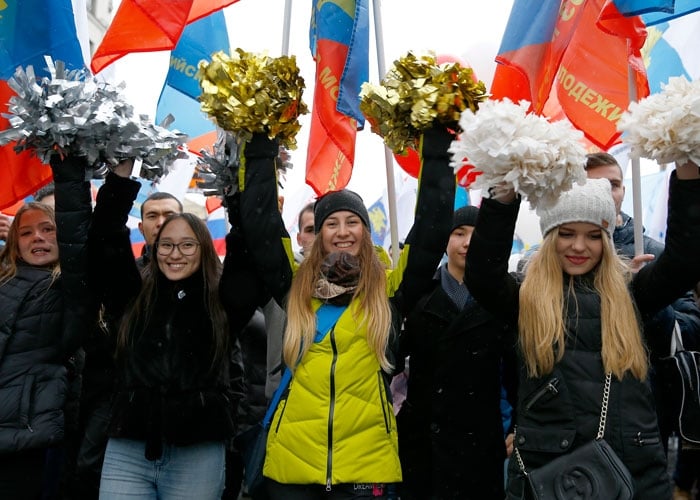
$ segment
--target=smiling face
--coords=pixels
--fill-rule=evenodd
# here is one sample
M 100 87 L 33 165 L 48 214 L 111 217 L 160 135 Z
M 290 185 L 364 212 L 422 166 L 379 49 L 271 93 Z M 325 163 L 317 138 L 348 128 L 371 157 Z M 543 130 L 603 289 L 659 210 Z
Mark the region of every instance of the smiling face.
M 577 222 L 563 224 L 557 228 L 556 253 L 563 271 L 572 276 L 583 275 L 595 268 L 601 260 L 603 251 L 603 229 L 594 224 L 585 222 Z
M 194 232 L 190 226 L 184 219 L 177 218 L 168 223 L 163 227 L 156 245 L 157 264 L 161 272 L 171 281 L 176 281 L 184 279 L 192 275 L 201 267 L 201 250 L 199 242 Z
M 361 218 L 353 212 L 345 210 L 341 210 L 332 213 L 323 222 L 319 235 L 322 239 L 323 248 L 325 253 L 341 252 L 347 252 L 353 255 L 358 255 L 364 232 L 364 226 Z
M 39 266 L 46 266 L 55 264 L 58 260 L 58 250 L 56 238 L 56 227 L 51 218 L 47 213 L 37 209 L 31 209 L 21 214 L 18 224 L 18 252 L 21 259 L 30 265 Z

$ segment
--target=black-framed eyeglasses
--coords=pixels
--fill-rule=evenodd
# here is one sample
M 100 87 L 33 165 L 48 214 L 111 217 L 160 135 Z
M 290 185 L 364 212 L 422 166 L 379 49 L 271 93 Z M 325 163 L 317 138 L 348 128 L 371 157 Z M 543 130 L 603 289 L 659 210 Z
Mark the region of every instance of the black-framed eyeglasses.
M 176 244 L 176 243 L 166 241 L 157 243 L 156 248 L 158 255 L 167 256 L 171 254 L 176 247 L 180 253 L 185 256 L 191 256 L 195 254 L 200 244 L 199 242 L 188 240 Z

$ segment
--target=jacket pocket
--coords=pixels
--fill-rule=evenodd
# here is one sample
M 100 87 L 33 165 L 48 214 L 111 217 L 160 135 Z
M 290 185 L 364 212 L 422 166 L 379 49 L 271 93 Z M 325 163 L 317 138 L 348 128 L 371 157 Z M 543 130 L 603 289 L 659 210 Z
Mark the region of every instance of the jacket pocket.
M 530 411 L 535 405 L 542 404 L 555 398 L 559 393 L 560 380 L 557 376 L 552 377 L 531 394 L 523 403 L 523 411 L 526 412 Z
M 570 450 L 576 436 L 576 429 L 561 429 L 545 427 L 534 427 L 518 426 L 516 430 L 515 445 L 520 451 L 533 452 L 538 452 L 552 454 L 561 454 Z
M 278 406 L 278 407 L 275 413 L 279 413 L 279 415 L 275 424 L 275 433 L 278 433 L 284 413 L 286 409 L 287 402 L 287 398 L 283 398 L 285 399 L 280 400 Z M 273 413 L 273 417 L 274 419 L 274 415 Z
M 24 382 L 22 388 L 19 409 L 19 423 L 20 427 L 33 432 L 31 425 L 31 414 L 33 406 L 35 383 L 36 375 L 30 374 L 24 378 Z
M 385 427 L 387 433 L 391 432 L 391 423 L 390 412 L 393 412 L 393 408 L 386 397 L 388 393 L 382 371 L 381 370 L 377 372 L 378 382 L 378 388 L 380 400 Z

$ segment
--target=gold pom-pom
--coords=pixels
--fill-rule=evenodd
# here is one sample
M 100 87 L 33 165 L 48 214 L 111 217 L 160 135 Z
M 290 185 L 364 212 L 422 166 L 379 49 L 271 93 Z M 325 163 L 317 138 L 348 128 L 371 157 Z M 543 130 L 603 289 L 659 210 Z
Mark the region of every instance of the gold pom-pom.
M 468 108 L 473 111 L 478 110 L 478 103 L 488 99 L 485 85 L 482 81 L 474 82 L 472 69 L 463 67 L 458 63 L 444 63 L 438 65 L 435 56 L 431 54 L 417 56 L 410 52 L 396 61 L 379 86 L 366 83 L 362 85 L 360 108 L 371 125 L 371 130 L 382 137 L 389 148 L 397 154 L 405 154 L 408 148 L 417 148 L 420 133 L 433 125 L 435 121 L 456 128 L 461 112 Z
M 200 61 L 196 76 L 202 89 L 199 99 L 202 111 L 213 117 L 220 128 L 235 133 L 244 140 L 249 140 L 253 133 L 267 133 L 270 138 L 278 138 L 283 145 L 291 150 L 296 148 L 295 136 L 300 129 L 299 116 L 309 111 L 302 99 L 304 81 L 300 74 L 294 56 L 283 56 L 276 58 L 248 53 L 239 48 L 229 55 L 222 51 L 212 54 L 212 62 Z

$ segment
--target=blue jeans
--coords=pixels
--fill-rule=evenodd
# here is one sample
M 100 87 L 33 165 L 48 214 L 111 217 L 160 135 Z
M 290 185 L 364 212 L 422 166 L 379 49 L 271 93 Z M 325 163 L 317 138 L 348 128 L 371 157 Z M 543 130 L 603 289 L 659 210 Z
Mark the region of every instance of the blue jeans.
M 165 500 L 220 500 L 224 488 L 225 468 L 225 447 L 223 442 L 208 442 L 190 446 L 175 446 L 164 444 L 162 457 L 154 461 L 150 461 L 145 458 L 145 442 L 125 439 L 109 439 L 105 455 L 100 486 L 100 500 L 134 499 Z

